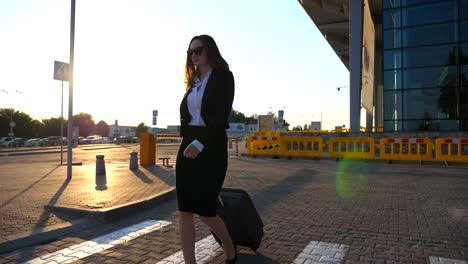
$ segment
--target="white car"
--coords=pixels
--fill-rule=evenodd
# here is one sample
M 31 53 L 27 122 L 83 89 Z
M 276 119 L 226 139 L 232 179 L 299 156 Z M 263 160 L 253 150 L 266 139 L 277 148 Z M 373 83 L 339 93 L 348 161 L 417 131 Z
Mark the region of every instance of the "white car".
M 43 139 L 39 138 L 31 138 L 33 139 L 28 139 L 25 143 L 24 145 L 27 147 L 41 146 L 46 144 L 45 143 Z
M 78 142 L 81 144 L 99 144 L 104 143 L 104 138 L 102 136 L 98 135 L 90 135 L 80 141 Z
M 22 138 L 14 138 L 8 141 L 4 142 L 3 141 L 2 147 L 19 147 L 23 145 L 24 143 L 24 139 Z
M 4 137 L 0 138 L 0 147 L 2 147 L 4 143 L 5 143 L 15 138 L 16 137 Z

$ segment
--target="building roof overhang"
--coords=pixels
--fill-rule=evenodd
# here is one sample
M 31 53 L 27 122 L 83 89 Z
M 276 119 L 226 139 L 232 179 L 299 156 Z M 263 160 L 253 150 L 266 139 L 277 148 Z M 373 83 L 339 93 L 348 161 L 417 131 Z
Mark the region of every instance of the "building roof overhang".
M 350 56 L 349 51 L 349 0 L 298 0 L 306 12 L 313 21 L 345 66 L 349 69 L 349 60 Z M 376 38 L 376 50 L 380 49 L 381 45 L 382 35 L 381 27 L 382 21 L 382 7 L 381 0 L 369 0 L 369 4 L 373 20 L 375 25 Z

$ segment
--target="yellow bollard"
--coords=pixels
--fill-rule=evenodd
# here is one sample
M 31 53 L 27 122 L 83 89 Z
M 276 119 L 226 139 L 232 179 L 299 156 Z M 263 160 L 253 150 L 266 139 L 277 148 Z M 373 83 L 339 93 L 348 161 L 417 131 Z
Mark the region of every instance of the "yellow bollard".
M 151 133 L 141 133 L 140 136 L 140 165 L 155 165 L 156 159 L 156 144 L 155 139 L 152 135 Z

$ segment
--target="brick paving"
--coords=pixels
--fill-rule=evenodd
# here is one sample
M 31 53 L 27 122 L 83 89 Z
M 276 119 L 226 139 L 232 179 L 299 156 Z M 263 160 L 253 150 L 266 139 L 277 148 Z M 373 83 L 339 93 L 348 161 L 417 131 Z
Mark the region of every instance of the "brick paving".
M 336 258 L 343 258 L 342 263 L 427 263 L 438 260 L 468 260 L 468 178 L 466 166 L 443 167 L 438 165 L 394 164 L 320 160 L 303 160 L 231 158 L 225 186 L 244 189 L 249 192 L 264 222 L 265 235 L 257 254 L 245 249 L 241 250 L 239 263 L 293 263 L 306 248 L 310 248 L 314 241 L 347 248 L 343 256 L 335 254 Z M 124 219 L 111 223 L 99 223 L 93 227 L 39 246 L 29 247 L 5 254 L 0 255 L 0 263 L 13 263 L 25 261 L 75 245 L 146 219 L 164 220 L 174 223 L 161 231 L 153 232 L 79 260 L 74 263 L 156 263 L 181 251 L 177 222 L 176 203 L 173 199 L 162 203 L 155 208 L 135 213 Z M 209 230 L 197 220 L 197 242 L 210 235 Z M 222 254 L 212 259 L 212 263 L 224 263 Z M 322 255 L 325 257 L 330 254 L 324 251 Z M 137 177 L 139 182 L 145 182 Z

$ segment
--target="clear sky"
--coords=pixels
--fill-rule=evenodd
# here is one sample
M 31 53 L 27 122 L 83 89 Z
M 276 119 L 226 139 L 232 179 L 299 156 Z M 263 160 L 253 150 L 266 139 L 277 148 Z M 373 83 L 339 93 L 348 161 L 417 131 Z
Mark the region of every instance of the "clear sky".
M 120 125 L 137 125 L 142 122 L 152 126 L 152 110 L 159 110 L 158 127 L 179 124 L 179 105 L 185 90 L 183 79 L 186 52 L 190 40 L 194 35 L 209 34 L 215 39 L 223 56 L 228 62 L 235 78 L 236 91 L 233 108 L 247 116 L 285 110 L 284 118 L 293 126 L 320 120 L 321 113 L 324 129 L 332 129 L 336 125 L 349 125 L 349 87 L 337 92 L 336 87 L 349 84 L 349 73 L 298 2 L 294 0 L 196 0 L 76 0 L 75 59 L 73 106 L 73 113 L 87 112 L 93 116 L 96 123 L 102 120 L 112 125 L 116 119 Z M 36 119 L 59 117 L 61 108 L 61 82 L 53 79 L 54 60 L 69 62 L 70 0 L 0 0 L 0 89 L 9 93 L 0 91 L 0 108 L 11 107 L 24 112 Z M 68 83 L 64 84 L 64 117 L 68 118 Z

